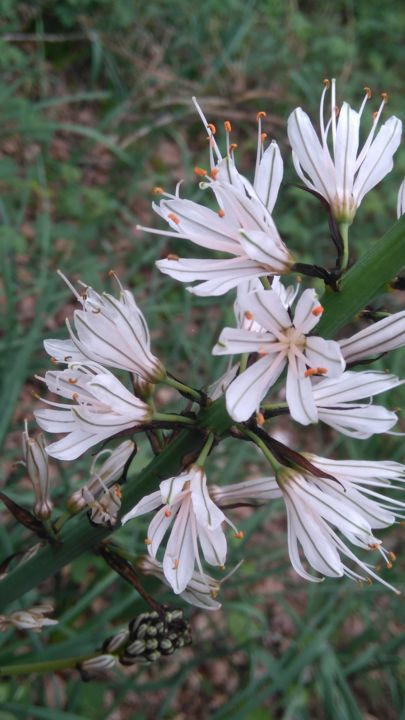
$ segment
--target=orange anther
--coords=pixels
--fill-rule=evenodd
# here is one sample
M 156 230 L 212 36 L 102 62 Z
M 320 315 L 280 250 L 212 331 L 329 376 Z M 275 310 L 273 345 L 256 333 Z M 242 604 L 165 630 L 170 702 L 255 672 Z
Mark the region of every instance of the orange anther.
M 266 117 L 267 113 L 264 111 L 259 111 L 256 116 L 257 121 L 258 120 L 263 118 Z
M 78 379 L 76 378 L 69 378 L 68 381 L 69 384 L 74 385 L 78 382 Z
M 194 173 L 198 176 L 203 177 L 207 176 L 208 173 L 206 169 L 197 166 L 195 167 L 194 168 Z
M 224 571 L 225 571 L 225 565 L 220 565 L 219 568 L 219 570 Z
M 323 313 L 324 309 L 322 305 L 318 305 L 312 309 L 312 314 L 316 317 L 320 316 Z
M 215 590 L 211 590 L 210 593 L 210 595 L 212 599 L 216 599 L 217 595 L 218 595 L 218 591 Z
M 210 173 L 211 178 L 215 181 L 219 173 L 219 168 L 213 168 Z
M 369 100 L 372 96 L 372 92 L 370 87 L 366 86 L 363 89 L 366 93 Z
M 259 426 L 260 426 L 264 425 L 265 421 L 265 418 L 263 414 L 264 413 L 258 412 L 256 414 L 256 421 Z
M 114 494 L 116 497 L 121 498 L 122 496 L 122 491 L 119 485 L 115 485 L 113 489 Z
M 167 257 L 168 260 L 179 261 L 179 256 L 175 255 L 177 254 L 168 254 Z
M 167 518 L 171 517 L 172 513 L 171 510 L 167 509 L 168 510 L 165 510 L 164 514 L 166 518 Z
M 258 352 L 258 356 L 260 357 L 264 357 L 268 355 L 268 353 L 267 351 L 263 349 L 259 349 Z
M 387 561 L 389 562 L 386 563 L 386 567 L 389 569 L 391 569 L 393 566 L 392 562 Z
M 210 130 L 213 135 L 216 134 L 216 126 L 214 124 L 210 123 L 207 126 L 209 130 Z
M 224 123 L 224 127 L 226 132 L 229 133 L 233 130 L 232 129 L 231 122 L 229 120 L 225 120 Z
M 247 320 L 253 320 L 253 313 L 250 311 L 246 310 L 244 314 Z
M 388 554 L 389 557 L 391 561 L 395 561 L 397 558 L 395 553 L 391 551 Z
M 310 377 L 316 375 L 317 375 L 317 368 L 308 368 L 304 373 L 304 377 Z
M 146 545 L 150 545 L 152 544 L 152 540 L 148 538 L 145 538 L 144 543 Z
M 232 152 L 239 146 L 235 143 L 231 143 L 229 147 L 229 151 Z
M 225 211 L 222 209 L 221 208 L 218 212 L 219 217 L 223 218 L 225 215 Z
M 330 86 L 330 80 L 326 78 L 324 79 L 323 80 L 323 84 L 325 88 L 329 88 Z
M 268 135 L 266 134 L 268 133 L 262 132 L 260 138 L 261 136 L 261 142 L 263 143 L 266 139 Z
M 377 117 L 378 116 L 378 112 L 376 111 L 375 110 L 372 114 L 372 118 L 374 121 Z
M 174 222 L 175 224 L 179 224 L 180 223 L 180 219 L 179 218 L 176 214 L 171 212 L 171 213 L 168 214 L 168 218 Z
M 73 393 L 72 395 L 72 399 L 75 403 L 79 398 L 79 394 L 77 393 Z
M 163 187 L 155 186 L 152 190 L 153 193 L 159 195 L 164 193 Z
M 328 368 L 321 367 L 317 367 L 319 368 L 316 368 L 317 374 L 322 375 L 326 375 L 328 372 Z
M 243 539 L 244 537 L 244 533 L 243 531 L 239 531 L 234 533 L 234 537 L 237 539 Z
M 335 113 L 336 117 L 338 117 L 340 113 L 340 108 L 339 106 L 335 106 Z
M 173 564 L 173 568 L 171 569 L 176 570 L 178 568 L 179 564 L 179 560 L 177 559 L 176 559 Z
M 388 93 L 386 92 L 382 92 L 381 95 L 382 100 L 386 103 L 388 100 Z
M 58 360 L 54 357 L 51 357 L 50 359 L 51 363 L 56 364 L 58 364 Z

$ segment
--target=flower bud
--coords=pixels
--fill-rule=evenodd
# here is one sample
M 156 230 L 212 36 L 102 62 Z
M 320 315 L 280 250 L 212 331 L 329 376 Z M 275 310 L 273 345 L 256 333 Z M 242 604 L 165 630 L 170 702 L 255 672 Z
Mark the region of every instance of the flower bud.
M 52 513 L 53 505 L 48 496 L 49 492 L 48 458 L 44 438 L 42 434 L 34 438 L 29 437 L 27 421 L 22 435 L 22 439 L 24 458 L 24 462 L 35 493 L 35 502 L 33 510 L 35 515 L 42 520 L 48 519 Z
M 80 663 L 78 666 L 82 679 L 85 681 L 91 680 L 99 677 L 103 677 L 105 673 L 116 665 L 116 658 L 110 654 L 103 654 L 90 658 Z
M 8 616 L 0 615 L 0 631 L 4 631 L 11 627 L 20 630 L 31 630 L 39 633 L 44 627 L 57 624 L 57 621 L 46 617 L 45 616 L 53 611 L 53 605 L 50 603 L 42 603 L 41 605 L 35 606 L 28 610 L 19 610 L 12 613 Z

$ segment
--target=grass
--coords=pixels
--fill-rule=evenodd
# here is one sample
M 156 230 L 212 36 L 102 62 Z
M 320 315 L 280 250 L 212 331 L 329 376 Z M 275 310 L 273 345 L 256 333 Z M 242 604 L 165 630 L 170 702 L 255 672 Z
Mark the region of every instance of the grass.
M 303 261 L 332 261 L 325 218 L 314 199 L 297 189 L 285 135 L 285 121 L 291 109 L 300 104 L 316 117 L 322 78 L 337 76 L 339 95 L 360 103 L 364 84 L 390 92 L 389 112 L 404 117 L 402 74 L 405 52 L 400 35 L 405 13 L 402 3 L 338 2 L 332 5 L 301 2 L 209 0 L 199 7 L 181 0 L 145 4 L 91 0 L 22 4 L 2 0 L 0 111 L 0 249 L 2 269 L 0 431 L 7 493 L 29 508 L 30 492 L 20 471 L 11 474 L 11 464 L 20 457 L 19 443 L 23 418 L 32 416 L 34 376 L 48 367 L 41 339 L 65 335 L 63 318 L 73 310 L 69 293 L 54 272 L 58 267 L 101 290 L 112 267 L 135 292 L 152 328 L 154 347 L 170 369 L 197 387 L 213 379 L 224 368 L 209 352 L 222 326 L 231 320 L 230 303 L 193 298 L 180 286 L 152 268 L 154 260 L 168 251 L 165 239 L 138 234 L 135 224 L 152 224 L 150 188 L 161 184 L 171 191 L 180 177 L 186 177 L 184 193 L 195 198 L 199 192 L 191 169 L 206 162 L 206 142 L 189 97 L 197 95 L 212 121 L 232 120 L 242 170 L 249 174 L 253 165 L 256 110 L 268 110 L 267 129 L 280 143 L 286 163 L 286 183 L 274 216 L 283 236 Z M 232 563 L 245 556 L 243 567 L 225 585 L 223 611 L 210 615 L 191 611 L 195 637 L 193 649 L 151 668 L 117 674 L 104 682 L 83 684 L 75 673 L 40 678 L 34 683 L 12 680 L 0 682 L 0 720 L 23 718 L 170 718 L 350 720 L 368 716 L 393 719 L 404 715 L 403 677 L 404 667 L 403 602 L 378 585 L 363 589 L 348 582 L 327 581 L 315 587 L 302 583 L 289 568 L 282 511 L 277 504 L 236 518 L 246 540 L 232 545 Z M 39 659 L 88 651 L 145 607 L 132 590 L 114 576 L 98 557 L 85 556 L 40 588 L 43 596 L 55 598 L 59 623 L 55 632 L 19 637 L 9 632 L 1 636 L 0 663 L 9 662 L 23 650 Z M 358 257 L 385 232 L 395 218 L 396 190 L 405 172 L 404 151 L 397 153 L 394 172 L 364 201 L 352 230 L 354 253 Z M 292 437 L 302 449 L 317 447 L 338 457 L 404 459 L 400 439 L 386 436 L 357 443 L 317 428 Z M 234 442 L 209 461 L 210 476 L 214 482 L 231 482 L 266 470 L 253 452 Z M 68 489 L 87 475 L 86 461 L 54 470 L 54 500 L 62 504 Z M 0 559 L 27 546 L 27 534 L 4 514 L 0 530 Z M 132 523 L 118 537 L 132 552 L 142 552 L 145 525 Z M 402 589 L 401 561 L 385 576 Z M 385 532 L 389 547 L 400 546 L 400 529 Z M 402 353 L 390 357 L 391 371 L 401 373 Z M 170 603 L 173 599 L 153 580 L 149 588 Z M 29 608 L 40 596 L 34 590 L 20 602 Z M 398 308 L 396 297 L 381 297 L 381 303 Z M 392 405 L 402 404 L 403 392 L 390 395 Z M 180 252 L 185 245 L 177 240 L 169 249 Z M 141 460 L 146 462 L 149 450 L 141 444 Z

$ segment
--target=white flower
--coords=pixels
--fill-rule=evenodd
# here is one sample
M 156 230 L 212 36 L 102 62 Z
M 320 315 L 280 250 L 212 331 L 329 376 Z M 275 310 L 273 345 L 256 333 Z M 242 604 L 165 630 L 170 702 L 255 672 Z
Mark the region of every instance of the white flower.
M 53 508 L 53 504 L 49 497 L 49 483 L 48 460 L 44 438 L 42 434 L 33 438 L 29 436 L 27 421 L 25 421 L 25 428 L 22 437 L 23 444 L 24 462 L 35 493 L 35 499 L 34 512 L 36 516 L 42 519 L 46 519 L 50 517 Z
M 331 113 L 326 125 L 324 121 L 324 105 L 325 95 L 329 87 L 329 81 L 325 81 L 320 106 L 320 141 L 307 114 L 300 108 L 295 109 L 288 119 L 288 136 L 292 148 L 294 165 L 301 180 L 312 190 L 320 194 L 327 200 L 336 219 L 341 222 L 351 223 L 364 196 L 370 190 L 390 172 L 393 166 L 393 156 L 401 141 L 402 122 L 394 116 L 390 117 L 374 136 L 387 96 L 383 94 L 383 101 L 373 120 L 372 127 L 359 153 L 360 120 L 367 101 L 371 95 L 370 89 L 366 88 L 366 94 L 358 113 L 344 102 L 337 116 L 335 80 L 332 80 L 331 97 Z M 331 152 L 328 145 L 330 137 Z
M 388 583 L 377 575 L 369 564 L 360 560 L 342 538 L 347 539 L 350 544 L 365 550 L 378 550 L 389 568 L 395 556 L 384 549 L 381 540 L 374 536 L 373 531 L 393 524 L 397 518 L 402 518 L 405 505 L 402 501 L 389 498 L 378 491 L 378 487 L 385 487 L 391 483 L 403 485 L 405 474 L 405 466 L 392 462 L 333 461 L 308 454 L 308 459 L 324 472 L 333 476 L 335 480 L 317 477 L 307 472 L 284 468 L 278 474 L 278 480 L 286 504 L 288 523 L 288 543 L 290 558 L 294 569 L 307 580 L 318 581 L 322 579 L 307 572 L 302 563 L 299 551 L 301 547 L 308 564 L 323 576 L 338 577 L 345 575 L 360 581 L 372 577 L 394 590 Z M 363 575 L 346 565 L 347 559 L 357 565 Z
M 69 399 L 70 403 L 54 403 L 47 401 L 51 408 L 37 410 L 35 414 L 37 422 L 42 429 L 51 433 L 66 433 L 64 438 L 47 446 L 46 451 L 50 456 L 63 460 L 72 460 L 78 457 L 91 447 L 103 440 L 148 421 L 151 416 L 151 410 L 146 404 L 127 390 L 122 383 L 107 370 L 98 366 L 82 366 L 61 371 L 46 372 L 44 380 L 50 391 Z
M 229 143 L 229 122 L 225 123 L 227 129 L 227 155 L 223 160 L 213 136 L 213 126 L 208 124 L 197 105 L 209 135 L 211 156 L 211 172 L 196 168 L 196 172 L 205 179 L 199 186 L 214 192 L 219 208 L 217 212 L 195 202 L 158 191 L 165 196 L 159 205 L 153 203 L 153 208 L 170 226 L 170 231 L 162 231 L 151 228 L 139 228 L 149 232 L 188 240 L 203 247 L 231 255 L 231 259 L 185 259 L 170 255 L 156 264 L 161 271 L 182 282 L 205 281 L 198 285 L 186 288 L 197 295 L 220 295 L 244 281 L 258 277 L 288 272 L 293 262 L 292 257 L 280 237 L 271 215 L 283 174 L 283 164 L 278 146 L 274 142 L 263 151 L 264 135 L 261 131 L 261 113 L 259 119 L 259 128 L 256 170 L 253 185 L 236 170 L 232 147 Z M 216 155 L 214 159 L 213 147 Z
M 318 420 L 324 422 L 343 434 L 360 439 L 365 439 L 376 433 L 388 432 L 396 423 L 398 419 L 397 414 L 381 406 L 371 404 L 371 400 L 367 403 L 359 403 L 358 401 L 365 398 L 369 398 L 403 384 L 405 382 L 393 375 L 382 372 L 369 371 L 363 372 L 346 372 L 336 379 L 324 379 L 313 383 L 313 396 L 317 411 Z
M 134 373 L 145 381 L 155 382 L 164 376 L 165 372 L 161 362 L 150 352 L 150 339 L 147 324 L 131 293 L 120 286 L 120 298 L 118 299 L 107 293 L 99 294 L 90 287 L 83 285 L 84 291 L 79 294 L 64 276 L 60 273 L 82 306 L 82 310 L 75 310 L 73 319 L 76 335 L 67 319 L 66 323 L 70 334 L 70 340 L 62 340 L 52 339 L 43 341 L 46 350 L 57 362 L 72 363 L 84 363 L 90 361 L 106 366 L 126 370 Z
M 233 484 L 220 486 L 213 485 L 210 489 L 211 495 L 215 503 L 222 507 L 235 504 L 237 505 L 244 504 L 259 506 L 267 503 L 275 499 L 282 497 L 282 493 L 276 480 L 274 477 L 261 477 Z
M 209 495 L 205 473 L 201 467 L 194 465 L 178 476 L 167 479 L 160 484 L 160 490 L 144 497 L 133 509 L 122 518 L 123 524 L 136 517 L 161 507 L 149 525 L 147 543 L 149 554 L 155 558 L 160 545 L 166 533 L 172 525 L 163 560 L 163 569 L 166 579 L 176 594 L 183 593 L 192 578 L 196 562 L 200 573 L 204 575 L 201 564 L 198 546 L 200 544 L 206 562 L 212 565 L 222 567 L 225 562 L 227 547 L 226 538 L 221 526 L 223 521 L 227 521 L 222 511 L 214 504 Z
M 345 364 L 337 342 L 307 335 L 318 322 L 323 310 L 313 289 L 304 291 L 297 303 L 293 321 L 276 292 L 265 290 L 247 295 L 245 305 L 245 314 L 264 328 L 265 332 L 228 328 L 224 329 L 213 351 L 214 355 L 256 353 L 261 357 L 232 382 L 226 392 L 226 403 L 229 414 L 237 421 L 247 420 L 251 414 L 259 409 L 260 403 L 282 372 L 286 364 L 288 365 L 287 382 L 287 400 L 292 418 L 305 425 L 317 421 L 317 411 L 313 396 L 313 388 L 310 377 L 316 374 L 328 374 L 328 378 L 338 376 L 343 372 Z
M 206 574 L 202 574 L 198 571 L 194 571 L 184 591 L 180 593 L 180 597 L 192 605 L 208 611 L 218 610 L 222 605 L 216 598 L 219 592 L 223 580 L 219 581 Z M 162 563 L 156 560 L 154 557 L 148 555 L 140 557 L 137 561 L 137 567 L 145 574 L 151 574 L 170 586 L 165 576 Z
M 404 213 L 405 215 L 405 179 L 404 179 L 399 189 L 397 200 L 397 216 L 398 220 Z
M 405 311 L 401 311 L 393 314 L 367 327 L 350 337 L 342 339 L 338 341 L 343 355 L 347 363 L 354 363 L 367 358 L 376 357 L 381 354 L 405 345 Z
M 30 630 L 35 632 L 39 632 L 45 627 L 52 626 L 58 624 L 58 621 L 45 617 L 45 615 L 53 612 L 54 608 L 52 604 L 45 602 L 28 610 L 18 610 L 7 616 L 0 615 L 0 631 L 4 631 L 11 627 L 20 630 Z

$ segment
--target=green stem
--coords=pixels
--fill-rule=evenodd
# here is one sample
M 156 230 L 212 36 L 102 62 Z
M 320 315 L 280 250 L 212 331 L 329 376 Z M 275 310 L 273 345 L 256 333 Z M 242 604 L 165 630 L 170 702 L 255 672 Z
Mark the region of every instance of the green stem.
M 73 656 L 68 658 L 51 660 L 39 662 L 13 664 L 13 665 L 0 666 L 0 676 L 10 676 L 22 674 L 49 672 L 53 672 L 59 670 L 73 668 L 79 663 L 98 656 L 103 653 L 93 653 L 85 655 Z
M 202 397 L 200 392 L 181 382 L 172 377 L 167 375 L 160 381 L 163 383 L 178 390 L 181 393 L 193 398 L 196 402 L 201 403 Z
M 340 268 L 342 271 L 346 269 L 348 265 L 349 259 L 349 223 L 345 222 L 344 224 L 343 222 L 339 224 L 339 230 L 342 238 L 343 244 L 343 251 L 341 260 L 340 264 Z
M 266 445 L 261 438 L 257 436 L 254 432 L 248 429 L 243 426 L 237 426 L 239 430 L 253 441 L 262 452 L 271 465 L 276 475 L 283 467 L 277 460 Z
M 288 408 L 288 404 L 286 402 L 282 402 L 280 403 L 267 403 L 261 404 L 261 409 L 262 409 L 266 411 L 272 411 L 282 410 Z
M 264 288 L 269 290 L 271 289 L 271 285 L 269 280 L 267 276 L 263 276 L 259 278 Z
M 243 353 L 240 360 L 240 373 L 244 372 L 246 369 L 249 356 L 249 353 Z
M 215 437 L 213 433 L 210 433 L 203 448 L 202 449 L 196 461 L 196 464 L 203 467 L 206 460 L 212 448 L 214 441 Z
M 187 425 L 195 425 L 196 423 L 195 419 L 187 417 L 182 415 L 161 413 L 154 413 L 152 419 L 154 421 L 166 422 Z
M 73 517 L 76 513 L 66 511 L 55 521 L 54 526 L 55 531 L 58 533 L 66 522 Z

